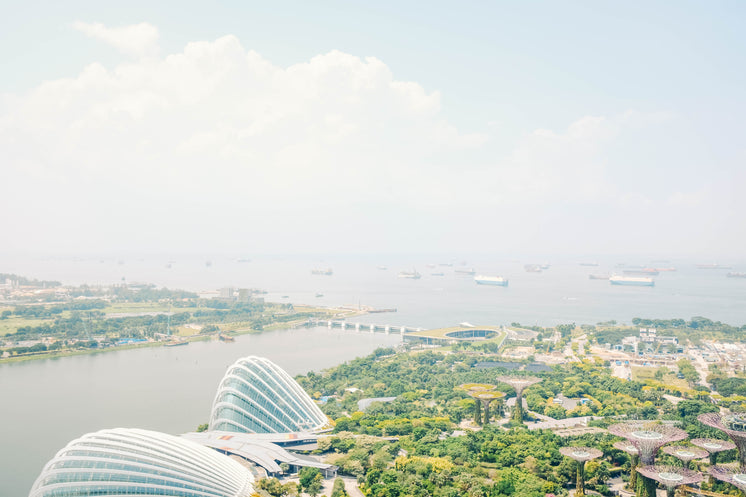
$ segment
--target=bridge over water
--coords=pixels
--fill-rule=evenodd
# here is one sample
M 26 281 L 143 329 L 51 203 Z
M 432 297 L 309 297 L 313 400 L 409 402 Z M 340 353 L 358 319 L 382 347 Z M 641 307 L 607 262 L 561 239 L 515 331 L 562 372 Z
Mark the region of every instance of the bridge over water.
M 354 330 L 359 332 L 364 331 L 371 332 L 397 333 L 402 334 L 425 330 L 424 328 L 409 326 L 404 326 L 385 324 L 358 323 L 341 320 L 329 320 L 311 319 L 307 324 L 314 326 L 325 326 L 329 328 L 339 328 L 345 330 Z

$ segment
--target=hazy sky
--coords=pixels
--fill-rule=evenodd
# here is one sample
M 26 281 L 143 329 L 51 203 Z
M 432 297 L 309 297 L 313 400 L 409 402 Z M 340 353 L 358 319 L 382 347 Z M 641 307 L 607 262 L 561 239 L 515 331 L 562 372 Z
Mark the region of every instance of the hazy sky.
M 5 3 L 0 21 L 0 214 L 2 222 L 1 252 L 234 252 L 244 254 L 275 252 L 455 252 L 690 255 L 709 259 L 741 255 L 746 241 L 746 145 L 744 119 L 746 108 L 746 2 L 661 2 L 386 2 L 144 2 L 37 2 Z

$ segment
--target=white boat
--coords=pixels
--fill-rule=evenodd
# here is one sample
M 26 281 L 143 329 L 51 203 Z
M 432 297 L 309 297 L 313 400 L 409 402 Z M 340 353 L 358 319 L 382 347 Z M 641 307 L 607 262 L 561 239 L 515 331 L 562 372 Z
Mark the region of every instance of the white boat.
M 635 277 L 614 275 L 609 278 L 610 283 L 613 285 L 640 286 L 654 286 L 655 282 L 654 282 L 653 278 L 647 277 Z
M 398 275 L 399 278 L 418 279 L 422 278 L 421 277 L 420 273 L 419 273 L 415 270 L 411 271 L 401 271 Z
M 503 277 L 487 276 L 483 275 L 475 276 L 474 281 L 478 284 L 483 285 L 504 286 L 508 286 L 508 280 Z
M 311 274 L 316 275 L 325 275 L 329 276 L 333 275 L 333 271 L 330 267 L 325 269 L 313 269 L 311 270 Z
M 659 271 L 653 268 L 643 268 L 641 269 L 630 269 L 622 271 L 624 274 L 630 276 L 655 276 L 659 275 Z
M 454 273 L 461 274 L 473 275 L 476 273 L 475 272 L 474 268 L 458 268 L 454 270 Z

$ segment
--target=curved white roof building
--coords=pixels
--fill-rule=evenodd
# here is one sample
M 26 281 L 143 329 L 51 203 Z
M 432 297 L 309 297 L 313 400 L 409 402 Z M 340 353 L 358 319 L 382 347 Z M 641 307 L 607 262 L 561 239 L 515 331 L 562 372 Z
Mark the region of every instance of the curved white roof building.
M 238 359 L 229 369 L 220 383 L 213 405 L 209 425 L 209 430 L 256 433 L 283 433 L 305 431 L 318 431 L 330 427 L 329 420 L 297 382 L 278 366 L 267 359 L 254 356 Z
M 154 495 L 164 495 L 176 497 L 249 497 L 253 492 L 253 478 L 249 470 L 230 458 L 215 451 L 185 439 L 161 433 L 137 429 L 123 429 L 119 428 L 90 433 L 71 442 L 56 454 L 47 464 L 31 489 L 29 497 L 66 497 Z

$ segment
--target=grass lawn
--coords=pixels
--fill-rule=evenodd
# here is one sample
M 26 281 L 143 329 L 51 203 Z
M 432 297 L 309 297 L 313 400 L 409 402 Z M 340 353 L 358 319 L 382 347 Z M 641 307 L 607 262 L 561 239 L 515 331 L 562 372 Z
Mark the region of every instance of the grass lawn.
M 663 376 L 661 380 L 655 379 L 655 374 L 658 368 L 652 367 L 632 366 L 632 380 L 639 381 L 651 380 L 667 385 L 673 386 L 683 390 L 691 390 L 686 380 L 677 378 L 676 374 L 672 373 L 669 373 Z
M 169 306 L 167 303 L 151 302 L 142 302 L 138 303 L 118 303 L 110 304 L 102 310 L 107 314 L 122 313 L 134 313 L 157 312 L 169 312 Z M 181 308 L 171 306 L 171 312 L 180 312 Z
M 12 316 L 12 317 L 2 320 L 0 320 L 0 336 L 4 336 L 8 334 L 13 333 L 20 327 L 27 326 L 38 326 L 45 323 L 52 323 L 55 321 L 51 319 L 28 319 L 21 317 Z

